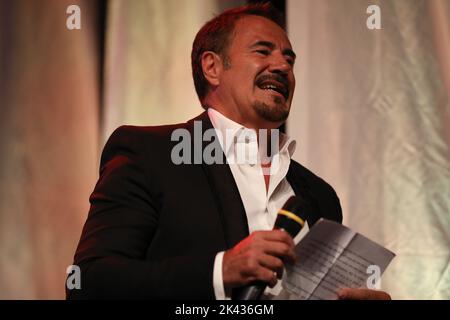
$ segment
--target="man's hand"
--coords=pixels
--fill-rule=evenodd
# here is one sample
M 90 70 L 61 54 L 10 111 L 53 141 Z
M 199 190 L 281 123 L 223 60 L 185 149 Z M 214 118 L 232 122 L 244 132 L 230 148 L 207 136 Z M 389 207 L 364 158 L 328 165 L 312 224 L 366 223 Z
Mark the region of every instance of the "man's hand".
M 273 230 L 271 231 L 260 231 L 254 232 L 231 249 L 225 252 L 223 259 L 223 275 L 224 287 L 228 289 L 246 285 L 257 280 L 265 282 L 272 288 L 277 282 L 277 277 L 281 280 L 284 263 L 294 263 L 295 259 L 294 244 L 293 240 L 289 234 L 282 230 Z
M 368 289 L 360 288 L 343 288 L 338 291 L 338 299 L 341 300 L 391 300 L 391 296 L 387 293 L 386 292 Z

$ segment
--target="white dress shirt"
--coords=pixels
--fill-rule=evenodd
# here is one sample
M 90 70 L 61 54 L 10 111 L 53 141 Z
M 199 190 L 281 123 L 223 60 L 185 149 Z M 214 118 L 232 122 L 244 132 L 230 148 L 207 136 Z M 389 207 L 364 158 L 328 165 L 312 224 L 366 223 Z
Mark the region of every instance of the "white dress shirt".
M 290 197 L 295 193 L 286 178 L 292 156 L 295 150 L 296 142 L 285 134 L 280 133 L 279 152 L 273 155 L 269 183 L 267 190 L 262 168 L 260 163 L 255 163 L 253 156 L 257 155 L 258 143 L 256 134 L 252 135 L 245 134 L 246 139 L 239 138 L 243 131 L 250 130 L 227 118 L 216 110 L 209 108 L 208 115 L 216 132 L 223 139 L 219 139 L 223 150 L 242 199 L 246 214 L 250 233 L 259 230 L 272 230 L 278 211 Z M 213 281 L 215 297 L 221 300 L 230 298 L 225 293 L 222 275 L 222 262 L 224 252 L 219 252 L 215 258 L 213 274 Z M 267 288 L 264 294 L 278 295 L 281 290 L 281 280 L 274 288 Z M 242 153 L 245 149 L 246 153 L 245 161 L 237 161 L 242 159 Z

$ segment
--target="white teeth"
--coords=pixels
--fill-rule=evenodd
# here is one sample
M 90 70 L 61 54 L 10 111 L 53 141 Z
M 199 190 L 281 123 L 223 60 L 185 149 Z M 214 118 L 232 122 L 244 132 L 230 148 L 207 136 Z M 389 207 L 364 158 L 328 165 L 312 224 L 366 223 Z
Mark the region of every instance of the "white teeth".
M 276 85 L 268 84 L 267 84 L 262 86 L 261 85 L 261 89 L 266 90 L 272 90 L 284 95 L 283 91 L 280 87 L 279 89 Z
M 276 86 L 272 85 L 266 85 L 261 88 L 266 89 L 270 89 L 275 90 L 278 88 Z

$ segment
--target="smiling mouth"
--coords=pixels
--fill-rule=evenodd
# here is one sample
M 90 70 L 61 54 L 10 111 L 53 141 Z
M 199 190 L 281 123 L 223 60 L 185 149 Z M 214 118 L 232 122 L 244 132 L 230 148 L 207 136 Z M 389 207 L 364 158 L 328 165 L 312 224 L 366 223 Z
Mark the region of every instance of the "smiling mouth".
M 265 78 L 267 79 L 262 79 L 259 81 L 257 81 L 256 85 L 262 90 L 271 91 L 278 94 L 282 95 L 286 101 L 288 101 L 287 100 L 289 96 L 289 91 L 287 83 L 284 83 L 288 81 L 284 80 L 279 81 L 272 78 L 269 79 Z

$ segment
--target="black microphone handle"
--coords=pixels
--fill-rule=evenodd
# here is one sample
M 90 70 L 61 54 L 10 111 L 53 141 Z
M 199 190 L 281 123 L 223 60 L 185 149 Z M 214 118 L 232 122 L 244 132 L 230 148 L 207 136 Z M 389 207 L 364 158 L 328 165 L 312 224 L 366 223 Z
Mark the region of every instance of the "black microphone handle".
M 303 226 L 306 216 L 308 209 L 307 203 L 300 198 L 295 196 L 289 198 L 281 210 L 279 210 L 275 224 L 274 229 L 282 229 L 289 233 L 293 239 L 298 234 Z M 256 281 L 249 285 L 239 289 L 235 297 L 239 300 L 259 300 L 267 286 L 267 283 L 262 281 Z
M 259 300 L 265 290 L 268 284 L 262 281 L 256 281 L 251 284 L 241 289 L 237 295 L 237 300 Z

